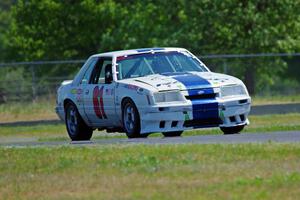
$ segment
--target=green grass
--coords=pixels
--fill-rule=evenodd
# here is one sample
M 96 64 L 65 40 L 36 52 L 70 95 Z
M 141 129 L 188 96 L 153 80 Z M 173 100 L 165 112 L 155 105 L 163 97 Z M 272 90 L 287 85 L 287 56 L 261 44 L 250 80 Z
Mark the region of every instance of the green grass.
M 18 136 L 25 137 L 40 137 L 59 136 L 64 135 L 66 132 L 65 128 L 66 129 L 64 124 L 57 124 L 53 125 L 42 125 L 22 126 L 4 126 L 0 128 L 0 137 Z
M 4 104 L 0 104 L 0 122 L 6 122 L 25 121 L 46 120 L 58 119 L 58 118 L 54 110 L 55 108 L 55 101 L 54 97 L 49 99 L 41 99 L 35 102 L 13 102 Z
M 0 128 L 0 143 L 2 143 L 13 142 L 14 140 L 21 141 L 23 139 L 28 142 L 28 139 L 32 141 L 38 141 L 42 142 L 49 141 L 68 141 L 70 140 L 67 134 L 65 124 L 55 124 L 53 125 L 44 125 L 22 126 L 5 126 Z M 124 138 L 127 136 L 124 134 L 108 134 L 104 132 L 96 131 L 94 131 L 93 138 L 94 139 L 105 139 L 114 137 L 115 138 Z
M 5 126 L 0 128 L 0 143 L 6 142 L 10 142 L 13 138 L 33 138 L 33 140 L 44 141 L 68 141 L 69 139 L 67 135 L 65 125 L 63 124 L 57 124 L 55 125 L 47 125 L 25 126 Z M 296 113 L 294 114 L 274 115 L 254 116 L 250 116 L 250 125 L 245 128 L 243 132 L 255 133 L 258 132 L 286 131 L 300 130 L 300 114 Z M 219 128 L 214 128 L 212 129 L 200 129 L 188 131 L 184 131 L 184 136 L 193 135 L 218 134 L 222 134 Z M 115 138 L 126 138 L 126 134 L 103 134 L 103 132 L 95 131 L 92 139 L 105 139 L 114 137 Z M 150 137 L 163 137 L 160 133 L 150 135 Z
M 265 144 L 221 145 L 139 145 L 129 146 L 123 145 L 88 147 L 67 147 L 49 148 L 45 147 L 31 148 L 0 148 L 0 199 L 136 199 L 276 199 L 298 199 L 300 194 L 300 144 L 281 144 L 267 143 Z
M 253 105 L 257 105 L 272 104 L 290 103 L 300 103 L 300 95 L 283 95 L 279 96 L 256 96 L 252 97 L 252 101 Z

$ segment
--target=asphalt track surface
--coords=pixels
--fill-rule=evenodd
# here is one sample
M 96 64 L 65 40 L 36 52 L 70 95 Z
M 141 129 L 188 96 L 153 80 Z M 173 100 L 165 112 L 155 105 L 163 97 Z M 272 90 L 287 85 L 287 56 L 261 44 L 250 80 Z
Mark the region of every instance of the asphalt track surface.
M 113 145 L 135 145 L 139 144 L 152 145 L 175 144 L 232 144 L 255 143 L 265 143 L 269 142 L 288 143 L 300 143 L 300 131 L 288 131 L 284 132 L 258 133 L 247 133 L 231 135 L 206 135 L 192 136 L 172 137 L 158 137 L 146 138 L 132 139 L 122 138 L 100 139 L 88 141 L 81 141 L 71 142 L 63 141 L 41 142 L 20 142 L 0 143 L 0 146 L 9 147 L 28 147 L 51 146 L 90 146 Z

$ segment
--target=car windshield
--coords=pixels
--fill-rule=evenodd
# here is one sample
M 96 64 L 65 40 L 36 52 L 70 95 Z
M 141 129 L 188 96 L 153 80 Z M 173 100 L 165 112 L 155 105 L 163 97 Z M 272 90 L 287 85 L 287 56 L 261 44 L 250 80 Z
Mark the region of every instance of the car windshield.
M 150 52 L 152 53 L 147 53 L 139 54 L 124 56 L 117 57 L 117 66 L 118 78 L 119 80 L 123 79 L 140 77 L 149 75 L 154 74 L 162 74 L 177 73 L 195 71 L 200 72 L 207 71 L 207 70 L 203 63 L 200 62 L 195 58 L 187 52 L 158 52 L 154 53 Z

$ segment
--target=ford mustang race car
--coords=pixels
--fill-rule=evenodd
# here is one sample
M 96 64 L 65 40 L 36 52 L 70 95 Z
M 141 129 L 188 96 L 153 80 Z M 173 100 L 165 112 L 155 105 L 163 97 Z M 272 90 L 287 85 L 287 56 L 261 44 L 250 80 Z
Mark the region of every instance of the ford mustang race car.
M 93 55 L 88 59 L 73 80 L 63 82 L 57 91 L 57 100 L 56 113 L 65 122 L 68 134 L 72 140 L 90 140 L 94 129 L 105 130 L 109 132 L 124 131 L 129 138 L 145 137 L 154 132 L 162 132 L 164 136 L 180 136 L 184 130 L 199 128 L 218 127 L 226 134 L 238 133 L 249 123 L 248 116 L 250 109 L 251 99 L 243 82 L 235 77 L 212 72 L 195 56 L 187 50 L 182 48 L 146 48 L 148 49 L 125 50 Z

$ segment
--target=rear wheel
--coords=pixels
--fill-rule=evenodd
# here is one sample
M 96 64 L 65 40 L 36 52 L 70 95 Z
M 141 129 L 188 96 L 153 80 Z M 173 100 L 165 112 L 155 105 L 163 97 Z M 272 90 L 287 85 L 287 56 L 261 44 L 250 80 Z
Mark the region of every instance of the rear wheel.
M 82 140 L 90 140 L 91 136 L 92 138 L 93 129 L 87 126 L 81 117 L 76 107 L 73 103 L 69 102 L 71 103 L 67 103 L 65 110 L 65 119 L 68 134 L 71 139 L 71 140 L 75 141 Z
M 123 102 L 122 115 L 123 126 L 125 131 L 128 138 L 135 138 L 146 137 L 149 135 L 147 134 L 140 134 L 140 118 L 139 113 L 133 101 L 126 99 L 124 103 Z
M 227 127 L 220 127 L 220 128 L 223 132 L 225 135 L 230 134 L 236 134 L 240 133 L 243 129 L 245 125 L 239 125 L 241 126 Z
M 162 134 L 166 137 L 175 137 L 182 136 L 180 135 L 184 132 L 182 131 L 174 131 L 172 132 L 163 132 Z

